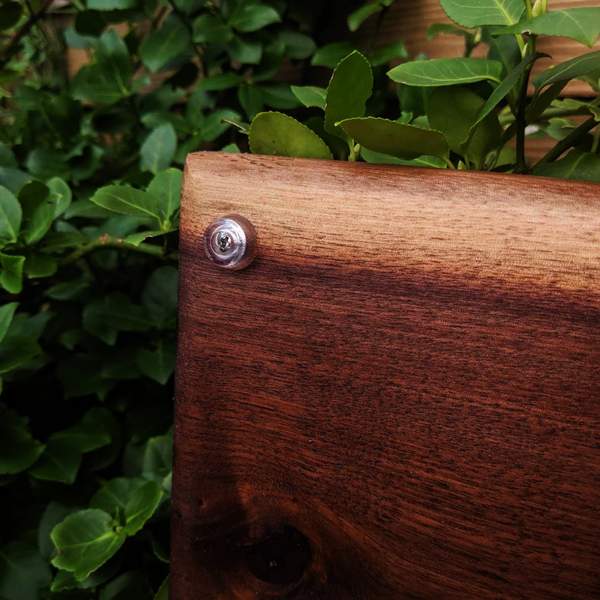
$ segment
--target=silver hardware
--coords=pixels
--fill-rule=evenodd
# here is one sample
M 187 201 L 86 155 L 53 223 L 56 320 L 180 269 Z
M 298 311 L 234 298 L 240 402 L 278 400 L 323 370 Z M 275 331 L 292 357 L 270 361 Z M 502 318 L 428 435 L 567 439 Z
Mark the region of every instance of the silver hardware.
M 206 255 L 212 262 L 220 267 L 237 270 L 245 268 L 254 260 L 256 253 L 256 233 L 251 223 L 246 219 L 238 215 L 229 215 L 215 221 L 209 225 L 204 234 L 204 247 Z

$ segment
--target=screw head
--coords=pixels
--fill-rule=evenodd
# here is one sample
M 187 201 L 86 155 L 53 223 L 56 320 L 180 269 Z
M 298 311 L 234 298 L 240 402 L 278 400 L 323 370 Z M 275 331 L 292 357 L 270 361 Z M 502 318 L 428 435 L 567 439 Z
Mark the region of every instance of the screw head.
M 207 256 L 214 264 L 223 268 L 238 270 L 246 267 L 254 260 L 256 253 L 256 233 L 251 223 L 246 219 L 238 215 L 229 215 L 212 222 L 206 230 L 204 236 L 204 249 Z

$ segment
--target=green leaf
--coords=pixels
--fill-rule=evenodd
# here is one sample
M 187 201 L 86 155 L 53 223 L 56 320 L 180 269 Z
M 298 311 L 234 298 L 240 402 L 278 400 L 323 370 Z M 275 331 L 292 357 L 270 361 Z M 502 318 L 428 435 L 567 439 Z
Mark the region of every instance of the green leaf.
M 0 596 L 8 600 L 36 600 L 41 597 L 40 592 L 50 584 L 52 577 L 50 569 L 36 547 L 22 541 L 11 541 L 0 548 Z
M 55 203 L 55 210 L 54 217 L 55 219 L 64 214 L 66 210 L 70 207 L 72 199 L 72 194 L 69 186 L 64 180 L 58 177 L 56 177 L 49 180 L 46 184 L 47 186 L 54 195 Z
M 177 145 L 177 137 L 174 129 L 171 124 L 164 124 L 155 129 L 146 139 L 142 146 L 140 151 L 141 157 L 141 169 L 149 171 L 156 174 L 167 169 L 170 165 L 174 157 Z
M 520 0 L 440 0 L 441 6 L 449 18 L 457 24 L 463 27 L 472 28 L 485 25 L 511 25 L 518 22 L 525 9 L 524 1 Z
M 124 514 L 126 507 L 134 493 L 144 485 L 146 481 L 140 477 L 130 478 L 119 477 L 111 480 L 92 496 L 89 506 L 92 508 L 99 509 L 115 517 L 119 514 Z
M 99 64 L 84 65 L 70 81 L 70 86 L 71 94 L 75 99 L 87 102 L 109 105 L 117 102 L 124 96 L 123 91 L 119 86 L 117 80 Z
M 316 46 L 314 40 L 305 34 L 291 31 L 284 31 L 280 33 L 279 38 L 285 45 L 285 50 L 286 54 L 290 59 L 297 60 L 303 60 L 309 57 L 314 53 Z
M 588 181 L 595 182 L 600 182 L 600 157 L 594 153 L 584 152 L 574 149 L 565 157 L 557 161 L 533 168 L 532 174 L 536 175 L 567 179 Z
M 331 153 L 325 142 L 309 129 L 291 117 L 277 112 L 265 112 L 258 115 L 252 123 L 250 130 L 249 141 L 251 152 L 255 154 L 264 154 L 302 158 L 333 159 Z
M 81 452 L 67 441 L 49 439 L 45 450 L 36 463 L 29 470 L 29 474 L 37 479 L 55 481 L 70 484 L 74 483 L 82 461 L 82 456 Z
M 102 34 L 95 52 L 95 58 L 109 78 L 113 78 L 123 95 L 127 95 L 127 92 L 131 84 L 132 74 L 132 64 L 126 44 L 116 31 L 112 30 L 108 30 Z
M 245 4 L 233 17 L 229 22 L 232 27 L 241 32 L 253 32 L 263 28 L 271 24 L 276 23 L 281 21 L 279 14 L 274 8 L 264 5 Z
M 263 98 L 265 104 L 272 108 L 283 110 L 287 110 L 299 107 L 302 105 L 291 90 L 291 86 L 289 84 L 281 83 L 268 83 L 266 84 L 261 84 L 256 86 L 259 90 Z
M 369 117 L 345 120 L 340 124 L 348 134 L 362 146 L 379 153 L 385 154 L 406 160 L 413 160 L 422 155 L 435 156 L 447 162 L 449 153 L 448 144 L 443 134 L 437 131 L 422 129 L 418 127 L 381 118 Z
M 401 40 L 393 43 L 378 47 L 374 51 L 369 54 L 368 58 L 372 66 L 376 67 L 390 62 L 391 60 L 408 58 L 408 52 L 403 42 Z
M 171 168 L 156 175 L 148 187 L 147 191 L 159 201 L 159 206 L 163 220 L 169 220 L 179 208 L 180 204 L 182 181 L 183 174 L 180 169 Z
M 78 581 L 83 580 L 115 554 L 125 541 L 127 535 L 124 529 L 114 523 L 112 516 L 99 509 L 88 509 L 70 515 L 52 531 L 51 536 L 60 554 L 52 560 L 52 564 L 57 568 L 73 572 Z
M 534 53 L 526 57 L 506 76 L 481 107 L 473 124 L 472 129 L 487 117 L 499 103 L 503 99 L 507 96 L 512 89 L 516 86 L 529 64 L 540 58 L 550 56 L 540 53 Z
M 538 94 L 546 86 L 570 80 L 581 76 L 600 68 L 600 51 L 595 51 L 577 57 L 568 61 L 559 64 L 550 69 L 535 76 L 532 81 Z
M 78 509 L 53 501 L 48 504 L 44 511 L 39 525 L 38 534 L 38 545 L 40 553 L 46 561 L 50 561 L 56 554 L 56 549 L 51 539 L 50 534 L 53 528 L 67 516 Z
M 4 167 L 8 168 L 17 169 L 18 167 L 18 162 L 11 148 L 2 142 L 0 142 L 0 167 Z
M 218 91 L 233 88 L 241 84 L 244 80 L 242 76 L 235 73 L 226 73 L 203 78 L 202 78 L 198 84 L 197 89 L 208 91 Z
M 499 145 L 502 133 L 502 129 L 495 113 L 488 114 L 478 122 L 478 115 L 486 102 L 467 87 L 448 87 L 437 88 L 430 98 L 428 109 L 428 119 L 432 128 L 440 131 L 445 135 L 451 150 L 475 163 L 478 169 L 482 169 L 485 157 L 492 150 Z
M 318 107 L 324 109 L 326 100 L 327 90 L 323 88 L 311 86 L 306 86 L 302 87 L 296 86 L 291 86 L 291 89 L 294 95 L 307 107 Z
M 132 234 L 124 238 L 124 242 L 130 244 L 134 246 L 139 246 L 145 239 L 157 237 L 178 230 L 174 228 L 174 229 L 161 230 L 155 231 L 148 231 L 148 230 Z
M 448 167 L 447 163 L 437 157 L 429 156 L 424 156 L 411 160 L 405 160 L 372 151 L 363 147 L 361 149 L 361 156 L 367 163 L 384 164 L 392 164 L 404 166 L 408 166 L 434 168 L 446 168 Z
M 149 317 L 153 323 L 163 325 L 175 321 L 177 314 L 178 274 L 176 268 L 170 266 L 158 267 L 150 276 L 142 292 L 141 301 Z
M 144 374 L 162 385 L 166 384 L 175 370 L 176 354 L 176 347 L 175 343 L 167 342 L 161 340 L 156 343 L 156 349 L 152 351 L 144 349 L 140 350 L 137 355 L 137 364 L 139 368 Z
M 234 35 L 231 27 L 218 16 L 204 13 L 194 21 L 193 30 L 193 39 L 195 43 L 226 43 L 232 40 Z
M 491 60 L 495 60 L 502 63 L 503 67 L 503 76 L 511 71 L 521 62 L 522 56 L 518 41 L 516 36 L 500 36 L 494 37 L 493 33 L 499 27 L 484 27 L 482 30 L 482 40 L 488 47 L 487 59 Z
M 154 217 L 160 224 L 161 220 L 161 213 L 159 200 L 149 193 L 126 186 L 113 185 L 99 189 L 91 199 L 94 204 L 111 211 L 126 215 L 145 217 Z
M 0 186 L 0 248 L 7 244 L 16 242 L 20 229 L 22 217 L 22 210 L 19 202 L 15 196 L 6 188 Z
M 423 61 L 416 61 L 400 65 L 388 72 L 388 76 L 395 82 L 412 86 L 435 87 L 471 83 L 488 80 L 500 83 L 502 75 L 502 64 L 496 61 L 474 58 L 451 58 L 449 59 L 438 59 Z
M 5 1 L 0 6 L 0 31 L 8 30 L 14 27 L 19 21 L 21 17 L 23 8 L 22 5 L 17 2 L 11 1 Z
M 0 307 L 0 341 L 1 343 L 6 334 L 13 319 L 14 313 L 19 304 L 18 302 L 13 302 L 4 305 Z
M 592 47 L 600 34 L 600 8 L 574 8 L 547 12 L 539 16 L 521 21 L 511 26 L 496 31 L 493 35 L 515 34 L 528 33 L 538 35 L 544 35 L 565 37 L 573 39 L 588 47 Z
M 82 317 L 83 329 L 99 337 L 111 346 L 112 336 L 107 339 L 106 329 L 119 331 L 142 332 L 147 331 L 152 327 L 152 323 L 140 306 L 136 305 L 123 292 L 118 291 L 102 298 L 94 298 L 84 309 Z
M 149 35 L 140 48 L 140 57 L 144 65 L 149 69 L 151 73 L 156 73 L 171 60 L 183 52 L 190 45 L 191 36 L 189 31 L 176 15 L 172 14 L 167 17 L 158 31 Z
M 224 122 L 224 120 L 236 122 L 241 119 L 240 115 L 235 111 L 228 109 L 217 109 L 208 116 L 202 124 L 201 131 L 201 140 L 210 142 L 215 140 L 222 135 L 225 131 L 231 127 L 231 123 Z
M 260 64 L 262 56 L 263 48 L 261 41 L 253 36 L 246 36 L 236 35 L 234 39 L 227 45 L 227 51 L 232 61 L 236 61 L 243 64 L 251 64 L 256 65 Z
M 41 354 L 41 347 L 33 340 L 25 337 L 9 335 L 4 339 L 0 345 L 0 374 L 5 373 L 22 365 L 33 358 Z
M 143 473 L 145 477 L 150 478 L 156 481 L 161 481 L 171 473 L 172 468 L 173 439 L 172 435 L 166 435 L 151 438 L 147 443 L 143 458 Z
M 16 255 L 16 256 L 0 253 L 0 266 L 2 270 L 0 274 L 0 285 L 11 294 L 15 294 L 20 293 L 22 289 L 23 271 L 25 260 L 25 256 Z
M 154 599 L 155 600 L 169 600 L 169 576 L 163 581 Z
M 440 35 L 450 35 L 459 36 L 463 37 L 468 38 L 472 35 L 469 31 L 460 28 L 454 25 L 446 23 L 434 23 L 429 26 L 427 33 L 427 40 L 430 41 L 434 39 Z
M 136 8 L 139 0 L 87 0 L 87 8 L 89 9 L 109 11 L 116 10 L 123 10 L 127 9 Z
M 44 254 L 30 252 L 27 256 L 24 265 L 24 272 L 29 279 L 50 277 L 56 273 L 58 269 L 58 262 L 54 257 Z
M 350 31 L 353 32 L 357 31 L 363 22 L 372 15 L 381 11 L 384 7 L 381 2 L 374 2 L 372 3 L 366 4 L 349 14 L 347 18 L 347 24 Z
M 45 446 L 33 438 L 27 425 L 27 419 L 21 418 L 13 411 L 3 409 L 1 414 L 0 423 L 0 475 L 15 474 L 28 469 L 39 457 L 43 453 Z
M 37 204 L 33 210 L 28 216 L 28 222 L 23 228 L 23 239 L 28 245 L 32 245 L 40 241 L 49 230 L 55 218 L 57 202 L 57 196 L 53 194 L 48 194 L 49 190 L 47 187 L 45 191 L 48 195 L 35 204 Z M 32 182 L 30 185 L 34 185 L 36 182 Z M 21 202 L 24 203 L 20 195 Z
M 153 594 L 149 584 L 145 572 L 141 571 L 131 571 L 124 573 L 101 588 L 100 593 L 99 600 L 153 600 Z
M 110 444 L 111 440 L 111 436 L 108 430 L 104 425 L 106 418 L 106 414 L 111 415 L 107 408 L 96 407 L 89 410 L 78 424 L 65 430 L 53 433 L 49 438 L 49 441 L 60 441 L 69 444 L 83 453 L 91 452 Z
M 253 85 L 243 84 L 238 89 L 238 99 L 249 120 L 252 121 L 257 114 L 263 110 L 263 96 L 259 88 Z
M 325 113 L 325 131 L 342 139 L 347 139 L 347 133 L 337 125 L 341 120 L 358 117 L 362 117 L 365 113 L 367 100 L 372 96 L 373 78 L 371 67 L 367 59 L 356 50 L 340 62 L 334 71 L 327 90 Z
M 158 506 L 163 495 L 163 491 L 158 483 L 154 481 L 149 481 L 132 494 L 125 509 L 125 528 L 128 535 L 132 536 L 142 529 L 145 523 L 152 517 Z
M 316 51 L 311 60 L 311 66 L 324 66 L 333 69 L 346 57 L 350 54 L 355 51 L 355 46 L 349 42 L 334 42 L 336 43 L 329 44 Z

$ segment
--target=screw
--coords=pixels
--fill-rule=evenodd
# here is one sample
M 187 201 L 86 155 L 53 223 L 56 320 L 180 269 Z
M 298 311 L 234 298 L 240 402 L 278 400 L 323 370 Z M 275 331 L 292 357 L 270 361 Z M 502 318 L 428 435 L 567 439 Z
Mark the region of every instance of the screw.
M 204 247 L 207 257 L 215 264 L 224 268 L 237 270 L 247 267 L 253 260 L 256 253 L 256 233 L 251 223 L 246 219 L 238 215 L 231 215 L 218 219 L 209 225 L 204 234 Z

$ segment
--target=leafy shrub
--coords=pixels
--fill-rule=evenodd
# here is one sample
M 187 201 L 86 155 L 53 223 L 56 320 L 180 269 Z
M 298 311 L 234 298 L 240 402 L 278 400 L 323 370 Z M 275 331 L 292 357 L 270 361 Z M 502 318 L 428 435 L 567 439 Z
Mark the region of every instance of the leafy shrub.
M 547 13 L 545 4 L 507 0 L 502 12 L 492 0 L 442 1 L 443 8 L 460 27 L 433 24 L 430 35 L 450 34 L 464 37 L 467 57 L 428 61 L 422 55 L 389 71 L 398 93 L 386 75 L 389 61 L 409 58 L 401 41 L 377 47 L 375 34 L 361 52 L 349 41 L 327 43 L 318 37 L 340 10 L 334 3 L 268 0 L 73 0 L 64 10 L 74 18 L 63 32 L 48 0 L 21 2 L 0 0 L 2 105 L 0 147 L 0 366 L 3 402 L 0 406 L 0 478 L 3 521 L 0 542 L 0 598 L 7 600 L 43 598 L 166 598 L 167 588 L 171 478 L 173 374 L 175 363 L 179 202 L 183 163 L 188 152 L 202 149 L 427 166 L 524 172 L 530 169 L 525 160 L 525 134 L 533 128 L 560 138 L 556 148 L 532 169 L 534 173 L 599 180 L 596 101 L 556 100 L 569 78 L 583 77 L 598 91 L 600 53 L 591 53 L 535 76 L 536 95 L 529 102 L 524 94 L 532 65 L 543 57 L 535 51 L 536 35 L 569 35 L 589 45 L 598 37 L 598 8 Z M 372 14 L 380 25 L 393 0 L 376 0 L 347 14 L 348 29 L 355 31 Z M 89 61 L 69 80 L 60 69 L 66 44 L 87 53 Z M 310 85 L 310 67 L 335 69 L 327 88 Z M 290 65 L 302 76 L 296 87 L 284 82 L 282 73 Z M 471 59 L 469 55 L 480 43 L 489 45 L 488 60 Z M 588 119 L 576 128 L 567 117 L 584 114 Z M 517 156 L 505 144 L 516 135 Z M 561 25 L 566 19 L 579 24 L 572 30 Z

